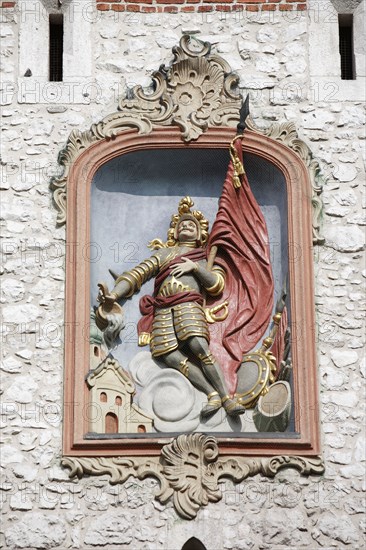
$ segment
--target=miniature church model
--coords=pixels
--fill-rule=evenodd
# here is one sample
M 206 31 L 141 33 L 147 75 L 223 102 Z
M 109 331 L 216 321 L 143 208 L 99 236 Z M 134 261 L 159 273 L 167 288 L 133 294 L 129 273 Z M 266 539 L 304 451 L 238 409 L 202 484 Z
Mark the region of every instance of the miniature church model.
M 153 420 L 141 410 L 132 402 L 135 391 L 135 386 L 127 372 L 123 369 L 115 358 L 108 354 L 108 349 L 104 341 L 103 334 L 95 323 L 95 315 L 92 310 L 90 329 L 90 371 L 86 379 L 88 385 L 90 389 L 90 397 L 91 411 L 89 428 L 90 432 L 102 434 L 117 433 L 143 433 L 152 431 Z
M 90 431 L 96 433 L 143 433 L 152 431 L 153 420 L 135 405 L 132 401 L 133 396 L 135 392 L 135 386 L 127 373 L 119 364 L 117 360 L 108 355 L 96 369 L 90 372 L 87 378 L 87 382 L 90 389 L 90 401 L 93 405 L 90 423 Z

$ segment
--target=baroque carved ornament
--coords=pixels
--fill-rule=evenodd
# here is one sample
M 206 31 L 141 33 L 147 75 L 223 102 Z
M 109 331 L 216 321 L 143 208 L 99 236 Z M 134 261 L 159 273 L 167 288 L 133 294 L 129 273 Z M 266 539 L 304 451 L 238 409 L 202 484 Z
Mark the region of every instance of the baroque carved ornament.
M 136 128 L 140 134 L 150 134 L 155 127 L 178 126 L 181 132 L 181 137 L 184 142 L 196 140 L 210 127 L 236 127 L 239 121 L 239 111 L 242 101 L 239 91 L 239 78 L 231 69 L 227 62 L 219 56 L 211 53 L 211 44 L 198 41 L 185 34 L 181 39 L 179 46 L 173 48 L 174 59 L 170 66 L 162 66 L 152 76 L 152 85 L 145 91 L 140 85 L 128 90 L 127 96 L 120 99 L 117 111 L 107 116 L 86 131 L 73 130 L 64 149 L 59 153 L 58 162 L 62 170 L 61 175 L 54 177 L 51 182 L 54 202 L 58 211 L 57 221 L 62 226 L 66 221 L 66 208 L 67 182 L 71 166 L 79 156 L 92 144 L 104 139 L 108 140 L 129 129 Z M 248 129 L 283 143 L 297 153 L 308 169 L 312 186 L 313 226 L 313 244 L 322 244 L 324 240 L 320 233 L 322 179 L 318 161 L 314 159 L 308 146 L 299 138 L 294 122 L 275 123 L 266 129 L 260 129 L 250 120 L 247 124 Z
M 224 478 L 229 479 L 235 483 L 239 483 L 249 477 L 259 474 L 269 477 L 274 477 L 280 469 L 291 467 L 297 469 L 302 475 L 321 474 L 325 471 L 322 457 L 277 456 L 269 457 L 220 457 L 218 445 L 215 437 L 196 433 L 188 435 L 181 435 L 162 448 L 161 457 L 147 457 L 85 458 L 65 457 L 62 461 L 62 465 L 70 469 L 70 477 L 75 477 L 108 475 L 111 484 L 124 483 L 130 476 L 142 480 L 149 476 L 157 479 L 160 486 L 154 497 L 163 504 L 172 498 L 175 509 L 183 519 L 191 520 L 195 518 L 200 508 L 211 502 L 218 502 L 223 497 L 218 483 Z
M 126 404 L 133 408 L 133 417 L 112 431 L 95 424 L 90 430 L 92 443 L 97 447 L 83 447 L 87 438 L 80 425 L 76 427 L 79 448 L 69 445 L 68 434 L 65 438 L 73 456 L 63 456 L 62 465 L 70 469 L 70 477 L 108 475 L 112 484 L 122 483 L 130 477 L 141 479 L 150 476 L 158 480 L 159 488 L 155 496 L 162 504 L 172 499 L 176 511 L 185 519 L 194 519 L 201 507 L 221 499 L 220 481 L 225 477 L 236 483 L 258 474 L 273 478 L 280 469 L 290 467 L 297 469 L 303 475 L 322 474 L 324 470 L 322 457 L 310 455 L 311 447 L 306 448 L 307 457 L 287 455 L 288 448 L 277 449 L 279 456 L 239 456 L 237 446 L 231 456 L 225 448 L 215 437 L 198 433 L 180 435 L 174 439 L 169 438 L 180 430 L 165 430 L 168 438 L 159 441 L 161 455 L 144 450 L 144 435 L 139 440 L 139 452 L 131 456 L 136 447 L 124 448 L 124 439 L 112 441 L 110 456 L 99 457 L 95 434 L 147 434 L 151 433 L 152 418 L 132 403 L 135 388 L 120 365 L 107 353 L 117 333 L 108 341 L 103 323 L 115 322 L 120 310 L 115 300 L 129 297 L 125 291 L 111 295 L 103 283 L 99 283 L 101 304 L 93 313 L 99 322 L 98 328 L 104 331 L 104 342 L 96 328 L 91 348 L 97 367 L 85 377 L 91 393 L 98 393 L 99 405 L 106 418 L 111 415 L 105 392 L 113 395 L 114 405 Z M 211 53 L 209 44 L 196 41 L 185 35 L 173 50 L 174 60 L 170 66 L 162 66 L 153 76 L 151 88 L 145 91 L 138 85 L 119 101 L 118 110 L 84 132 L 74 130 L 58 160 L 63 170 L 62 175 L 52 180 L 51 186 L 58 213 L 58 224 L 66 223 L 66 196 L 70 171 L 76 160 L 88 149 L 95 163 L 95 149 L 102 148 L 115 138 L 117 142 L 133 130 L 146 136 L 157 130 L 164 136 L 168 136 L 172 125 L 179 129 L 182 142 L 203 141 L 213 128 L 237 128 L 242 100 L 239 91 L 239 78 L 222 58 Z M 218 401 L 228 414 L 238 412 L 238 406 L 249 408 L 261 395 L 263 410 L 254 413 L 260 416 L 260 432 L 284 432 L 289 421 L 291 406 L 287 403 L 279 416 L 282 424 L 274 425 L 272 414 L 265 415 L 274 403 L 265 401 L 267 386 L 274 381 L 275 368 L 271 349 L 280 321 L 285 298 L 281 297 L 273 319 L 275 327 L 264 340 L 260 349 L 243 356 L 245 365 L 253 373 L 253 381 L 245 375 L 234 396 L 237 402 L 233 412 L 228 395 Z M 275 124 L 261 131 L 250 120 L 246 124 L 250 135 L 265 142 L 267 150 L 274 145 L 279 149 L 291 148 L 292 161 L 310 174 L 311 190 L 307 180 L 307 198 L 311 193 L 313 243 L 324 242 L 319 232 L 319 222 L 322 209 L 320 168 L 307 145 L 299 138 L 294 123 Z M 146 262 L 117 278 L 116 288 L 132 278 L 137 283 L 136 290 L 140 288 L 147 270 L 154 271 L 154 265 Z M 289 382 L 290 360 L 282 366 L 281 375 L 275 384 L 277 393 L 292 394 Z M 246 174 L 237 154 L 242 155 L 242 145 L 235 150 L 238 158 L 232 157 L 234 172 L 233 187 L 241 186 L 240 176 Z M 191 200 L 188 196 L 180 200 L 188 209 L 176 220 L 202 221 L 200 212 L 190 212 Z M 169 259 L 169 240 L 165 244 L 157 238 L 155 254 L 163 263 Z M 224 312 L 228 302 L 223 302 L 218 308 L 208 308 L 211 316 L 206 322 L 225 321 Z M 76 270 L 69 279 L 75 287 L 69 284 L 76 292 L 70 292 L 70 296 L 78 294 L 87 277 L 81 277 L 82 284 L 77 285 L 79 275 Z M 75 207 L 68 229 L 76 243 L 80 234 L 71 232 L 74 225 L 80 232 Z M 70 177 L 69 204 L 76 204 L 76 185 L 70 180 L 81 181 Z M 167 369 L 169 375 L 188 376 L 187 358 L 181 364 L 180 374 Z M 74 398 L 85 389 L 85 381 L 79 376 Z M 218 391 L 206 395 L 212 408 L 217 401 Z M 202 237 L 204 227 L 194 223 L 197 233 L 194 243 Z M 69 354 L 73 377 L 76 372 L 74 354 Z M 203 356 L 212 371 L 213 358 L 208 354 Z M 85 307 L 85 294 L 78 301 L 80 311 Z M 261 454 L 256 445 L 245 451 Z M 175 226 L 171 228 L 179 245 L 178 224 L 175 236 Z M 265 454 L 269 453 L 270 439 L 266 439 Z M 307 206 L 308 224 L 310 228 L 311 208 Z M 166 299 L 174 294 L 166 285 Z M 303 438 L 308 446 L 308 424 Z M 210 259 L 213 263 L 218 246 L 213 246 L 214 252 Z M 88 456 L 76 456 L 86 448 Z M 193 244 L 182 237 L 180 244 Z M 79 262 L 78 269 L 86 269 L 83 262 Z M 127 449 L 126 456 L 114 456 Z M 214 292 L 210 281 L 205 285 Z M 117 394 L 113 394 L 116 384 L 119 384 Z M 295 453 L 301 448 L 296 441 Z M 310 239 L 310 231 L 306 231 L 306 239 Z M 248 210 L 241 218 L 248 219 Z M 118 155 L 120 150 L 113 145 L 114 150 Z M 141 337 L 146 337 L 148 333 L 142 331 Z M 204 261 L 198 255 L 195 261 Z M 310 251 L 309 240 L 305 249 Z M 284 333 L 283 342 L 288 344 Z M 291 181 L 297 180 L 293 173 Z M 100 147 L 91 149 L 96 143 Z M 79 364 L 87 365 L 83 359 Z M 110 308 L 111 298 L 115 301 Z

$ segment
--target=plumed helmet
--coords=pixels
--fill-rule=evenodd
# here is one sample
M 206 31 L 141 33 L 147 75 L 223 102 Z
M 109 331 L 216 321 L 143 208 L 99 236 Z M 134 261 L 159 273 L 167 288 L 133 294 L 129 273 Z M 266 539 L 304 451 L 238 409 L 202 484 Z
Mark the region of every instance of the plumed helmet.
M 202 212 L 196 210 L 191 212 L 191 208 L 194 204 L 193 200 L 188 195 L 180 200 L 177 213 L 172 216 L 171 221 L 170 228 L 168 232 L 168 237 L 167 246 L 174 246 L 178 240 L 178 227 L 181 221 L 189 219 L 196 224 L 198 237 L 197 238 L 198 245 L 204 246 L 208 239 L 208 220 L 203 216 Z

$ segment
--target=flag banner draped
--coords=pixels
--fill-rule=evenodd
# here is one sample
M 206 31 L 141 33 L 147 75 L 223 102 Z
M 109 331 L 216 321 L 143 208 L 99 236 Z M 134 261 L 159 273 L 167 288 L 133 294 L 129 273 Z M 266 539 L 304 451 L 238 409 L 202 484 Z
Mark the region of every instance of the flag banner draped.
M 243 354 L 253 350 L 266 331 L 272 314 L 274 285 L 270 257 L 268 231 L 262 212 L 251 190 L 245 173 L 240 175 L 240 186 L 235 188 L 233 182 L 235 172 L 232 159 L 229 164 L 217 215 L 211 231 L 207 247 L 208 258 L 213 247 L 218 247 L 214 263 L 226 271 L 225 289 L 220 298 L 207 298 L 207 305 L 212 306 L 227 299 L 229 313 L 226 319 L 210 326 L 210 349 L 218 360 L 223 371 L 230 391 L 234 393 L 236 385 L 236 373 L 241 363 Z M 239 160 L 243 163 L 242 142 L 237 138 L 234 143 Z

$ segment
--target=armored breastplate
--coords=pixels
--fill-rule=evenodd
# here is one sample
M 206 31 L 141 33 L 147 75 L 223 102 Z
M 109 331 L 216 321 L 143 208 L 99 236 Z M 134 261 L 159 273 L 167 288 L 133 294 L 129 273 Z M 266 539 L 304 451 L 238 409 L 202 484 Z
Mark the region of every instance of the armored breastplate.
M 172 277 L 165 281 L 160 287 L 158 295 L 161 296 L 166 297 L 174 295 L 181 292 L 192 290 L 189 286 L 184 284 L 173 276 Z

